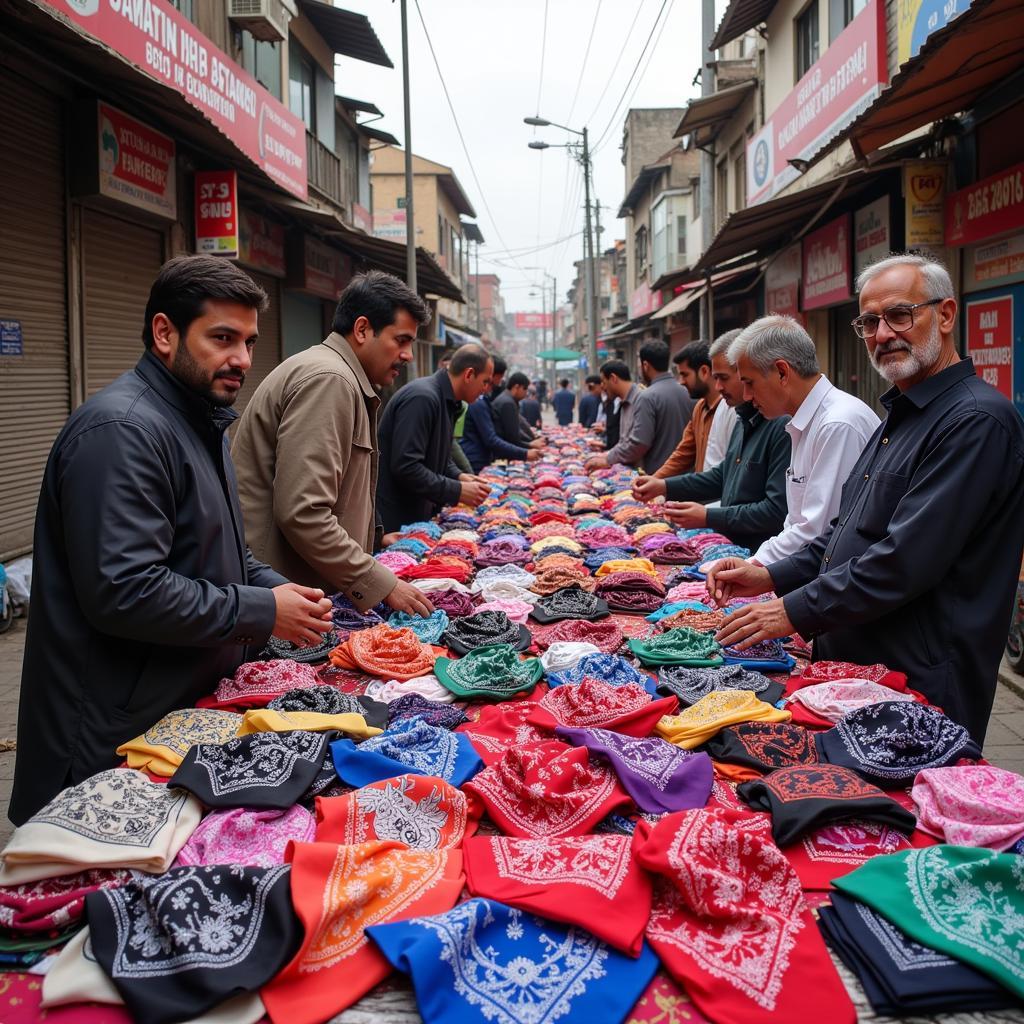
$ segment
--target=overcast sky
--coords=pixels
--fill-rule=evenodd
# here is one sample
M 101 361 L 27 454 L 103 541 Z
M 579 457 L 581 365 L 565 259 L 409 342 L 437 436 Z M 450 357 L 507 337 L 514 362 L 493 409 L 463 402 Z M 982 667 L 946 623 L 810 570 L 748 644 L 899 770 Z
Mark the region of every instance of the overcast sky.
M 549 0 L 544 34 L 545 0 L 419 0 L 470 155 L 466 160 L 413 0 L 409 0 L 413 151 L 452 168 L 474 205 L 486 243 L 481 249 L 480 271 L 499 274 L 507 310 L 540 310 L 541 296 L 529 294 L 545 271 L 556 276 L 560 300 L 573 278 L 572 260 L 582 258 L 582 177 L 566 149 L 530 150 L 526 145 L 534 137 L 557 145 L 571 138 L 555 128 L 537 129 L 524 125 L 522 117 L 535 114 L 578 129 L 589 126 L 597 196 L 602 205 L 603 248 L 623 236 L 623 222 L 614 218 L 626 188 L 620 150 L 624 112 L 631 107 L 680 107 L 700 89 L 692 84 L 700 59 L 700 0 Z M 403 140 L 400 9 L 394 0 L 336 0 L 338 5 L 366 14 L 395 65 L 394 71 L 346 58 L 338 58 L 337 92 L 374 102 L 386 113 L 379 125 Z M 583 57 L 596 22 L 585 68 Z M 644 51 L 646 40 L 657 23 L 651 45 Z

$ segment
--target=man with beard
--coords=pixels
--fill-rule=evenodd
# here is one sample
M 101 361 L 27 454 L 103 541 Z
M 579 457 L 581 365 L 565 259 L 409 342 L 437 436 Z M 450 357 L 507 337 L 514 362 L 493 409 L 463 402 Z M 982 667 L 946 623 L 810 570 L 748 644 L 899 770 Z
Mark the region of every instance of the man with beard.
M 420 590 L 399 579 L 371 554 L 380 541 L 374 504 L 377 475 L 377 419 L 381 400 L 375 389 L 393 384 L 403 364 L 411 361 L 418 327 L 429 320 L 429 309 L 420 297 L 397 278 L 376 270 L 356 276 L 340 295 L 329 337 L 279 364 L 257 388 L 241 418 L 232 449 L 248 540 L 255 554 L 297 581 L 332 593 L 340 591 L 361 611 L 384 601 L 395 610 L 428 615 L 433 607 Z
M 764 567 L 728 558 L 718 562 L 708 577 L 709 592 L 721 604 L 774 590 L 781 598 L 745 606 L 727 618 L 716 637 L 724 645 L 744 646 L 797 632 L 814 640 L 814 658 L 860 662 L 877 661 L 908 674 L 912 686 L 967 729 L 980 746 L 986 732 L 1024 544 L 1024 426 L 1012 403 L 976 375 L 972 361 L 959 358 L 954 336 L 957 305 L 946 268 L 925 257 L 898 254 L 870 266 L 857 279 L 861 314 L 852 322 L 878 372 L 894 386 L 881 397 L 888 414 L 868 442 L 844 486 L 837 519 L 805 549 Z
M 61 790 L 117 763 L 116 747 L 142 733 L 170 710 L 191 706 L 273 635 L 298 644 L 316 643 L 330 626 L 331 604 L 319 590 L 293 584 L 254 558 L 247 548 L 224 431 L 236 416 L 230 409 L 243 384 L 266 295 L 243 271 L 221 258 L 199 255 L 177 257 L 164 265 L 152 287 L 143 325 L 144 354 L 136 365 L 73 412 L 53 445 L 43 477 L 34 537 L 34 583 L 24 657 L 11 820 L 20 825 Z

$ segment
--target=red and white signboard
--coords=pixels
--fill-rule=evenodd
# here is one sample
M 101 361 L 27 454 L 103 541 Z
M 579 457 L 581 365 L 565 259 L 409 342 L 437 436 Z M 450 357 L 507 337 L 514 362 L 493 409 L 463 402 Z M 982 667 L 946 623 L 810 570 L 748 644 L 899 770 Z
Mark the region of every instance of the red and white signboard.
M 765 272 L 765 308 L 767 312 L 792 316 L 804 323 L 799 307 L 799 286 L 802 270 L 802 257 L 801 244 L 797 242 L 783 250 L 768 266 Z
M 634 319 L 651 313 L 660 308 L 662 304 L 662 296 L 660 291 L 653 291 L 644 281 L 631 293 L 629 305 L 630 318 Z
M 284 226 L 251 211 L 241 208 L 239 218 L 239 261 L 256 269 L 283 278 L 287 270 Z
M 854 215 L 854 272 L 858 274 L 867 267 L 888 255 L 891 250 L 889 196 L 884 196 L 857 210 Z
M 517 312 L 514 316 L 515 328 L 520 330 L 525 329 L 546 329 L 552 327 L 553 319 L 551 313 L 529 312 Z
M 1013 400 L 1013 299 L 1011 295 L 967 302 L 967 354 L 973 360 L 979 376 L 998 390 L 1008 399 Z
M 196 171 L 195 177 L 196 252 L 235 257 L 239 251 L 239 216 L 237 190 L 237 175 L 235 171 Z
M 773 112 L 761 130 L 748 143 L 746 154 L 748 206 L 769 200 L 801 173 L 787 163 L 792 159 L 809 159 L 824 145 L 863 112 L 878 95 L 886 81 L 884 4 L 879 0 L 871 0 L 840 34 Z
M 303 199 L 307 197 L 306 139 L 304 123 L 201 33 L 167 0 L 33 0 L 36 4 L 72 24 L 93 39 L 114 50 L 148 76 L 180 94 L 282 188 Z
M 850 226 L 851 216 L 846 213 L 806 236 L 803 241 L 803 309 L 808 310 L 837 304 L 849 300 L 851 291 Z
M 100 194 L 172 220 L 176 218 L 175 141 L 104 102 L 99 102 L 97 119 L 99 164 L 98 189 Z
M 1020 163 L 950 195 L 946 200 L 946 220 L 945 243 L 950 246 L 961 246 L 1018 230 L 1024 227 L 1024 163 Z

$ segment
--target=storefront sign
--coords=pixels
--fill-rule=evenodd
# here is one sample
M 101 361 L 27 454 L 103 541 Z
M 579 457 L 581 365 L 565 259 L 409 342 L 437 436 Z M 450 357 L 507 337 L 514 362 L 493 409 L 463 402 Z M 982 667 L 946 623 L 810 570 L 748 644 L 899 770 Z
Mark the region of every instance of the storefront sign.
M 966 188 L 947 196 L 945 211 L 945 241 L 947 245 L 960 246 L 1024 228 L 1024 163 L 1020 163 Z
M 926 247 L 941 247 L 944 243 L 944 210 L 947 166 L 944 162 L 924 161 L 911 161 L 903 165 L 903 187 L 905 207 L 905 244 L 907 249 Z
M 930 35 L 947 25 L 971 6 L 971 0 L 897 0 L 896 11 L 898 34 L 898 63 L 902 64 L 918 53 Z
M 841 33 L 770 116 L 762 129 L 748 143 L 746 154 L 748 205 L 754 205 L 770 198 L 799 176 L 799 171 L 788 164 L 789 160 L 810 158 L 824 145 L 857 117 L 879 94 L 887 80 L 883 5 L 881 0 L 869 0 L 866 6 Z
M 213 171 L 196 171 L 195 176 L 195 200 L 196 252 L 235 257 L 239 251 L 239 233 L 237 183 L 236 171 Z
M 0 322 L 0 357 L 23 356 L 23 335 L 21 322 L 17 320 L 3 319 Z
M 168 0 L 33 0 L 38 5 L 73 23 L 86 35 L 111 48 L 152 79 L 177 92 L 283 188 L 302 199 L 307 198 L 306 136 L 304 123 L 194 27 Z
M 803 309 L 808 310 L 832 305 L 849 300 L 851 290 L 850 227 L 850 215 L 846 214 L 807 235 L 803 241 L 802 279 L 803 283 Z
M 889 196 L 885 196 L 856 211 L 854 215 L 854 275 L 858 274 L 873 263 L 889 254 L 891 250 L 889 203 Z
M 337 299 L 351 276 L 351 261 L 345 254 L 309 236 L 304 236 L 301 251 L 301 260 L 296 277 L 290 282 L 293 286 L 319 297 L 333 301 Z
M 980 377 L 1013 401 L 1013 296 L 1007 295 L 967 303 L 967 354 L 973 361 Z
M 644 281 L 631 293 L 629 306 L 630 318 L 634 319 L 651 313 L 661 307 L 662 303 L 661 291 L 654 292 Z
M 405 242 L 407 233 L 407 212 L 403 209 L 386 209 L 384 210 L 375 210 L 373 214 L 373 233 L 375 237 L 388 239 L 394 241 Z
M 239 218 L 239 261 L 257 270 L 283 278 L 286 274 L 285 237 L 285 228 L 281 225 L 242 207 Z
M 373 217 L 369 210 L 363 206 L 357 203 L 352 203 L 352 222 L 355 227 L 369 234 L 373 234 Z
M 100 194 L 173 221 L 176 215 L 175 145 L 173 140 L 106 103 L 99 101 L 97 118 L 98 142 L 98 190 Z
M 553 321 L 553 316 L 549 313 L 535 312 L 515 312 L 514 317 L 515 328 L 518 330 L 531 329 L 546 329 L 552 327 Z
M 793 316 L 803 321 L 799 306 L 799 287 L 802 271 L 802 251 L 799 241 L 788 247 L 770 262 L 765 272 L 765 308 L 767 312 Z
M 981 287 L 990 287 L 1006 279 L 1024 274 L 1024 233 L 1018 233 L 1007 238 L 966 249 L 964 255 L 964 274 L 965 290 L 976 290 Z

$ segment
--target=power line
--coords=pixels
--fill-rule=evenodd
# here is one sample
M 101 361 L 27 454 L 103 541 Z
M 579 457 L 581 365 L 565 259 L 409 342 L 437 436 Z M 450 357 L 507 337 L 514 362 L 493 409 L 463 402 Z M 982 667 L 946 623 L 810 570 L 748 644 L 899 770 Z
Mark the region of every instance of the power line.
M 607 76 L 604 88 L 593 110 L 585 123 L 590 124 L 600 108 L 631 38 L 645 0 L 641 0 L 637 7 L 634 17 L 612 69 Z
M 565 120 L 569 122 L 575 109 L 580 92 L 598 21 L 603 1 L 604 0 L 598 0 L 589 35 L 574 94 L 570 108 Z
M 539 116 L 542 94 L 545 65 L 546 49 L 546 37 L 548 18 L 548 4 L 549 0 L 545 0 L 544 8 L 541 49 L 541 56 L 537 95 L 536 112 Z

